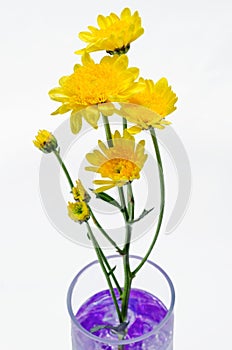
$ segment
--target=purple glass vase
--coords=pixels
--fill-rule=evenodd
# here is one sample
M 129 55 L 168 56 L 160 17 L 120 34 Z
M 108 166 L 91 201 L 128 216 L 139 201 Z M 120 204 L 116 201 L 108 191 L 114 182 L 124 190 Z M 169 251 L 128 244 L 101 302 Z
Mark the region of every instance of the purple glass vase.
M 150 261 L 146 262 L 133 281 L 129 302 L 127 322 L 128 322 L 126 334 L 121 331 L 118 323 L 118 319 L 112 299 L 99 265 L 98 261 L 94 261 L 82 269 L 73 280 L 69 288 L 67 300 L 69 313 L 71 318 L 72 348 L 74 350 L 157 350 L 173 350 L 173 311 L 175 299 L 175 294 L 173 285 L 167 274 L 157 265 Z M 117 265 L 115 273 L 119 281 L 123 273 L 122 260 L 120 256 L 113 255 L 108 258 L 112 267 Z M 130 261 L 133 270 L 136 267 L 142 258 L 135 256 L 130 256 Z

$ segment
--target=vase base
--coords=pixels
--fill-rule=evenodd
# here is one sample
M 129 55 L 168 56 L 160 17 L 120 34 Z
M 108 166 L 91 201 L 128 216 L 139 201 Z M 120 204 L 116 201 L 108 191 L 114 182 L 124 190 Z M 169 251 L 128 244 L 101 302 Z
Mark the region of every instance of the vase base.
M 128 314 L 128 321 L 129 323 L 127 333 L 123 340 L 131 340 L 131 344 L 119 345 L 113 345 L 107 344 L 107 340 L 111 340 L 118 341 L 118 335 L 115 331 L 115 327 L 118 326 L 118 319 L 111 296 L 108 290 L 103 291 L 94 295 L 84 303 L 77 313 L 76 318 L 79 324 L 86 330 L 90 332 L 93 328 L 106 326 L 106 328 L 102 328 L 92 333 L 97 337 L 102 339 L 103 343 L 96 338 L 96 341 L 91 338 L 87 340 L 85 335 L 74 325 L 72 329 L 73 346 L 73 350 L 101 350 L 99 349 L 110 350 L 172 350 L 172 339 L 173 317 L 156 332 L 155 329 L 165 317 L 168 311 L 162 302 L 157 298 L 148 292 L 138 289 L 132 289 L 130 296 Z M 135 342 L 135 338 L 143 336 L 150 332 L 152 333 L 142 340 Z M 87 345 L 86 341 L 90 342 Z

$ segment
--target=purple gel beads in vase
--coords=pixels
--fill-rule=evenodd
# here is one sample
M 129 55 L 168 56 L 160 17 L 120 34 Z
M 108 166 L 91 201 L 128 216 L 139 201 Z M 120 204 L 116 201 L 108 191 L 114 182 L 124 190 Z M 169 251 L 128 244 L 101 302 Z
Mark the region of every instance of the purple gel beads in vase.
M 132 289 L 130 295 L 128 315 L 128 330 L 124 339 L 134 339 L 150 332 L 164 319 L 167 314 L 167 310 L 160 300 L 156 298 L 149 293 L 145 291 L 137 289 Z M 97 326 L 108 326 L 93 333 L 96 337 L 118 340 L 117 334 L 111 330 L 110 326 L 115 327 L 118 323 L 118 319 L 112 299 L 108 289 L 93 296 L 85 303 L 82 306 L 75 317 L 81 326 L 88 331 Z M 163 330 L 148 338 L 146 342 L 142 341 L 137 342 L 136 347 L 132 344 L 124 345 L 124 350 L 135 349 L 144 349 L 144 344 L 146 344 L 148 349 L 161 349 L 165 342 L 170 342 L 172 339 L 172 333 L 173 323 L 172 319 Z M 106 347 L 102 347 L 102 349 L 112 350 L 116 348 L 109 345 Z M 75 329 L 73 331 L 75 334 Z
M 99 284 L 105 286 L 102 279 L 94 272 L 99 268 L 97 260 L 84 268 L 74 279 L 69 289 L 68 296 L 68 307 L 71 318 L 72 326 L 72 350 L 132 350 L 173 350 L 173 311 L 175 295 L 173 286 L 171 281 L 164 271 L 158 266 L 152 262 L 148 261 L 144 266 L 148 273 L 143 272 L 141 278 L 135 278 L 130 295 L 128 313 L 128 324 L 126 334 L 121 341 L 115 329 L 119 324 L 118 318 L 109 290 L 107 289 L 93 293 L 96 289 L 97 280 L 100 279 Z M 112 265 L 118 263 L 120 258 L 117 256 L 112 256 Z M 132 256 L 131 259 L 138 263 L 141 258 Z M 93 290 L 89 297 L 88 289 Z M 144 283 L 144 288 L 140 285 Z M 90 332 L 95 327 L 95 331 Z M 105 326 L 101 329 L 99 326 Z M 93 279 L 97 276 L 96 281 Z M 156 289 L 158 294 L 155 294 Z M 84 295 L 87 296 L 84 300 Z

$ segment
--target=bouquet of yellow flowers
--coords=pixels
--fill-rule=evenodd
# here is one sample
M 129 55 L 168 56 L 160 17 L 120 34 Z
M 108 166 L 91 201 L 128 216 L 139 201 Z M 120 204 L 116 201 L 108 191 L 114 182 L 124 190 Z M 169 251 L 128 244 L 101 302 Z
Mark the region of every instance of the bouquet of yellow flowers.
M 137 11 L 132 14 L 129 8 L 125 8 L 118 17 L 114 12 L 107 16 L 99 15 L 97 19 L 98 27 L 89 26 L 87 31 L 80 32 L 79 38 L 86 43 L 86 47 L 74 52 L 81 57 L 81 63 L 76 64 L 73 71 L 70 75 L 62 76 L 59 81 L 59 86 L 50 90 L 49 95 L 51 99 L 61 104 L 51 115 L 70 113 L 70 125 L 72 133 L 77 134 L 81 132 L 83 122 L 90 124 L 94 129 L 98 128 L 100 117 L 104 126 L 105 134 L 105 140 L 99 140 L 96 149 L 86 154 L 88 165 L 85 170 L 95 173 L 94 188 L 88 191 L 83 184 L 85 179 L 77 179 L 73 181 L 62 158 L 56 137 L 46 130 L 40 130 L 34 141 L 34 145 L 44 153 L 54 153 L 63 170 L 69 184 L 72 200 L 68 201 L 67 212 L 70 218 L 79 224 L 86 225 L 88 238 L 91 241 L 108 287 L 108 291 L 116 314 L 114 321 L 103 322 L 103 317 L 91 318 L 89 312 L 88 319 L 94 320 L 88 327 L 75 315 L 80 327 L 87 329 L 91 335 L 91 342 L 94 338 L 108 338 L 107 346 L 102 343 L 96 347 L 78 338 L 73 333 L 73 349 L 145 349 L 154 349 L 142 344 L 142 340 L 135 346 L 129 347 L 130 330 L 133 324 L 130 309 L 130 302 L 134 291 L 132 287 L 134 282 L 146 263 L 159 235 L 163 218 L 165 203 L 165 187 L 162 161 L 155 129 L 162 129 L 171 123 L 165 117 L 174 111 L 177 98 L 166 78 L 163 77 L 156 82 L 139 76 L 139 68 L 130 66 L 127 54 L 132 43 L 143 34 L 141 19 Z M 130 252 L 134 223 L 144 219 L 153 208 L 145 208 L 139 216 L 135 218 L 135 200 L 133 182 L 140 179 L 141 172 L 148 157 L 145 147 L 145 140 L 136 141 L 137 133 L 144 133 L 144 137 L 150 137 L 154 148 L 154 153 L 157 163 L 160 185 L 160 208 L 157 224 L 150 244 L 142 257 L 132 269 Z M 120 211 L 124 221 L 124 243 L 119 245 L 110 235 L 99 220 L 91 205 L 91 199 L 95 197 Z M 116 252 L 123 266 L 122 275 L 118 276 L 117 271 L 118 267 L 113 265 L 100 245 L 92 229 L 94 225 Z M 96 51 L 107 51 L 100 62 L 95 62 L 90 54 Z M 120 130 L 114 130 L 111 121 L 111 116 L 116 116 L 121 124 Z M 113 188 L 118 190 L 118 200 L 110 193 Z M 143 331 L 135 336 L 140 337 L 147 332 Z M 119 342 L 115 348 L 114 342 L 116 338 Z M 94 305 L 93 299 L 88 305 Z M 153 196 L 151 187 L 149 195 Z M 172 349 L 166 346 L 161 349 Z

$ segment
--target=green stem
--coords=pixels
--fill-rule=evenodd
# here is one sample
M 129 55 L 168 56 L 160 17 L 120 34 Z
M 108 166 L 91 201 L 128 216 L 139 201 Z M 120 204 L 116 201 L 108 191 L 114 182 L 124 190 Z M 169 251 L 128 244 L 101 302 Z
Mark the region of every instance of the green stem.
M 115 248 L 119 253 L 121 255 L 123 255 L 123 250 L 122 250 L 118 247 L 116 243 L 107 233 L 102 227 L 101 225 L 97 220 L 90 207 L 88 206 L 90 213 L 91 216 L 94 223 L 98 228 L 104 236 Z
M 158 164 L 159 175 L 160 185 L 160 192 L 161 196 L 160 203 L 160 210 L 159 217 L 155 234 L 151 244 L 146 254 L 137 267 L 132 273 L 134 277 L 147 260 L 153 248 L 154 247 L 159 235 L 162 222 L 164 213 L 165 201 L 165 189 L 164 176 L 162 162 L 160 153 L 158 143 L 155 132 L 153 128 L 149 130 L 151 135 L 155 151 Z
M 129 255 L 130 246 L 131 238 L 131 227 L 128 223 L 125 216 L 126 230 L 125 245 L 124 249 L 125 251 L 125 255 L 123 256 L 124 274 L 125 283 L 124 284 L 124 291 L 122 301 L 122 317 L 123 321 L 126 321 L 127 317 L 128 308 L 131 286 L 133 277 L 132 276 L 130 268 Z M 130 181 L 127 185 L 127 198 L 128 208 L 127 206 L 128 213 L 128 217 L 129 221 L 133 221 L 134 217 L 134 207 L 135 203 L 134 198 L 132 187 L 132 183 Z M 127 121 L 124 117 L 123 120 L 123 130 L 127 129 Z M 123 195 L 122 197 L 122 202 L 123 200 Z
M 65 174 L 71 188 L 71 190 L 74 186 L 74 185 L 67 169 L 60 155 L 59 151 L 55 150 L 53 151 L 55 155 L 63 170 Z
M 122 298 L 122 316 L 123 322 L 126 321 L 128 308 L 129 299 L 131 287 L 132 280 L 132 276 L 130 268 L 129 253 L 130 249 L 131 237 L 131 227 L 128 222 L 129 220 L 129 215 L 127 211 L 124 194 L 123 189 L 123 187 L 119 187 L 118 189 L 122 208 L 124 209 L 123 213 L 124 215 L 124 219 L 126 227 L 125 242 L 124 248 L 123 249 L 124 253 L 123 257 L 124 277 L 124 288 Z
M 108 275 L 111 270 L 111 275 L 116 287 L 118 290 L 118 292 L 120 296 L 120 298 L 123 292 L 118 282 L 116 277 L 115 276 L 113 271 L 112 273 L 112 269 L 110 265 L 101 248 L 99 246 L 99 250 L 102 256 L 102 258 L 108 270 Z
M 116 249 L 121 255 L 123 254 L 123 250 L 120 249 L 115 242 L 110 237 L 101 226 L 99 222 L 97 220 L 90 207 L 91 206 L 88 206 L 90 213 L 94 223 L 108 240 Z M 71 189 L 75 186 L 74 185 L 67 169 L 60 156 L 59 152 L 55 150 L 54 152 L 58 160 L 62 167 L 70 185 Z
M 125 255 L 123 256 L 124 274 L 124 287 L 122 299 L 122 318 L 123 322 L 126 321 L 127 317 L 128 306 L 130 293 L 132 280 L 133 279 L 130 268 L 129 255 L 130 246 L 131 238 L 131 227 L 127 222 L 126 224 L 126 228 L 125 247 Z
M 126 205 L 123 189 L 123 187 L 118 187 L 118 190 L 121 203 L 121 209 L 122 207 L 121 211 L 123 214 L 125 222 L 128 222 L 129 218 L 129 216 Z
M 88 206 L 90 213 L 91 216 L 94 223 L 103 234 L 116 249 L 119 253 L 121 255 L 124 253 L 110 237 L 105 231 L 97 220 L 90 207 Z M 99 250 L 101 254 L 105 264 L 109 270 L 109 271 L 113 271 L 112 270 L 101 248 L 99 246 Z M 121 297 L 122 291 L 122 290 L 113 272 L 111 274 L 117 288 L 120 295 Z
M 128 208 L 129 220 L 132 221 L 134 220 L 134 207 L 135 203 L 134 198 L 132 187 L 132 183 L 130 181 L 127 185 L 127 194 Z
M 130 181 L 127 186 L 127 193 L 128 207 L 129 219 L 132 221 L 134 218 L 134 198 L 133 194 L 132 185 Z M 123 130 L 127 129 L 127 119 L 123 117 L 122 116 Z
M 103 121 L 106 135 L 108 146 L 111 147 L 113 146 L 112 138 L 112 134 L 111 133 L 109 121 L 107 116 L 105 116 L 102 114 Z
M 123 187 L 118 187 L 119 197 L 120 195 L 121 207 L 121 211 L 124 217 L 124 219 L 126 226 L 126 231 L 125 244 L 123 249 L 124 255 L 123 254 L 124 277 L 124 287 L 123 292 L 121 297 L 122 301 L 122 323 L 127 317 L 128 306 L 130 293 L 132 280 L 133 279 L 130 268 L 129 255 L 130 244 L 131 238 L 131 228 L 128 222 L 129 220 L 129 216 L 125 200 L 123 189 Z M 113 146 L 112 137 L 112 133 L 111 133 L 109 121 L 107 117 L 103 116 L 103 119 L 106 135 L 108 146 L 111 147 Z M 127 126 L 126 125 L 126 121 L 123 122 L 123 127 Z
M 123 130 L 127 129 L 127 119 L 123 117 Z
M 93 234 L 91 235 L 92 231 L 88 223 L 89 222 L 86 222 L 91 239 L 94 245 L 94 247 L 97 253 L 98 258 L 100 258 L 99 263 L 100 261 L 101 267 L 103 262 L 101 261 L 103 260 L 106 266 L 110 273 L 118 291 L 121 297 L 122 291 L 122 290 L 104 254 L 102 250 L 99 246 Z M 113 245 L 118 251 L 121 255 L 123 252 L 116 244 L 108 235 L 103 229 L 97 220 L 92 211 L 90 207 L 88 206 L 93 221 L 96 225 L 101 231 L 104 235 Z M 71 190 L 74 186 L 74 185 L 67 169 L 58 151 L 56 150 L 55 149 L 54 153 L 58 160 L 66 176 L 68 181 L 71 188 Z M 121 319 L 121 315 L 119 307 L 115 305 L 117 312 L 119 316 L 119 320 Z M 111 292 L 113 300 L 117 303 L 117 299 L 114 293 L 115 298 L 113 297 L 112 290 L 114 294 L 113 287 L 112 288 Z M 106 272 L 107 276 L 107 283 L 110 278 L 106 270 L 104 268 L 104 272 Z
M 102 256 L 102 252 L 94 235 L 88 222 L 87 220 L 86 222 L 86 226 L 87 224 L 89 234 L 91 239 L 99 261 L 101 267 L 107 281 L 112 298 L 114 303 L 119 320 L 120 323 L 122 323 L 122 318 L 120 310 L 115 293 L 108 273 L 105 267 L 104 262 Z

